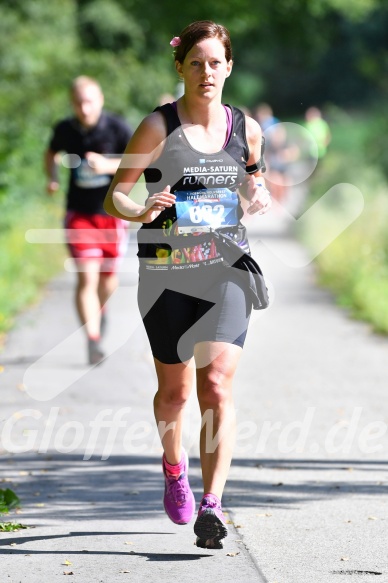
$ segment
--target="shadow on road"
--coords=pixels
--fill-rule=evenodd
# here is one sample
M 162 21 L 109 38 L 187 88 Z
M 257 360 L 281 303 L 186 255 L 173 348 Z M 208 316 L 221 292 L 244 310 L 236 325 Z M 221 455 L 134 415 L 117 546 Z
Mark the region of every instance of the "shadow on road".
M 158 513 L 164 521 L 164 512 L 162 500 L 164 485 L 159 456 L 114 455 L 103 461 L 97 455 L 86 461 L 74 454 L 53 454 L 49 456 L 20 454 L 9 458 L 8 462 L 0 465 L 3 474 L 11 477 L 12 482 L 5 484 L 10 488 L 14 487 L 22 503 L 22 513 L 26 512 L 29 524 L 34 524 L 34 520 L 49 520 L 61 518 L 67 522 L 78 520 L 85 521 L 101 520 L 112 521 L 123 521 L 152 518 Z M 286 459 L 235 459 L 232 464 L 232 475 L 228 480 L 224 496 L 225 507 L 262 507 L 267 505 L 283 507 L 321 499 L 336 498 L 353 494 L 371 495 L 387 493 L 387 483 L 368 479 L 368 472 L 387 472 L 388 462 L 375 460 Z M 190 461 L 191 467 L 191 485 L 198 501 L 201 494 L 200 459 L 192 457 Z M 235 479 L 236 467 L 241 469 L 241 479 Z M 84 533 L 71 533 L 63 536 L 82 535 Z

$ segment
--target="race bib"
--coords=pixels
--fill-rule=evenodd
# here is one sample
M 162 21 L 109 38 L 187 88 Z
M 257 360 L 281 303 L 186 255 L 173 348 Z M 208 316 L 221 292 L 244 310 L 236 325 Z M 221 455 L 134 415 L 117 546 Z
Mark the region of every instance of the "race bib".
M 178 234 L 186 233 L 208 232 L 212 229 L 231 226 L 236 226 L 238 222 L 237 210 L 238 206 L 238 194 L 226 188 L 215 188 L 213 189 L 203 189 L 195 191 L 175 191 L 176 199 L 175 203 L 177 215 Z
M 83 159 L 79 167 L 75 169 L 75 177 L 74 182 L 77 187 L 86 189 L 97 188 L 109 185 L 111 181 L 111 176 L 103 174 L 102 175 L 96 174 L 94 170 L 90 167 L 87 160 Z

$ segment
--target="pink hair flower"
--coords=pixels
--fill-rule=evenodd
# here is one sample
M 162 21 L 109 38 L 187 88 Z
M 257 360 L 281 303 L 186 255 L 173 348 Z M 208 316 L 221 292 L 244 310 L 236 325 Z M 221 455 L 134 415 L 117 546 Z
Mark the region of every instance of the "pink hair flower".
M 181 40 L 180 37 L 172 37 L 174 38 L 170 41 L 170 45 L 173 47 L 177 47 L 181 44 Z

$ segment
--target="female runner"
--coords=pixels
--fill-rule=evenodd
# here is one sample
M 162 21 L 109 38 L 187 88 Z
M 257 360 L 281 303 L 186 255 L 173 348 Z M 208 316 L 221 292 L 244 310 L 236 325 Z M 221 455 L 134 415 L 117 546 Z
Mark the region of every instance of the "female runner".
M 164 507 L 169 519 L 178 524 L 187 524 L 194 517 L 195 501 L 188 480 L 188 457 L 182 446 L 182 429 L 184 409 L 196 376 L 197 395 L 202 418 L 200 437 L 200 454 L 203 483 L 203 493 L 194 527 L 199 547 L 222 548 L 222 541 L 227 535 L 226 521 L 221 509 L 221 499 L 231 462 L 235 430 L 235 412 L 232 393 L 232 382 L 245 339 L 252 303 L 238 270 L 226 266 L 211 230 L 225 233 L 245 251 L 250 251 L 241 220 L 243 213 L 239 196 L 248 199 L 247 214 L 264 213 L 270 208 L 271 201 L 260 173 L 261 131 L 258 123 L 236 108 L 222 103 L 222 92 L 226 78 L 230 76 L 233 63 L 229 33 L 225 27 L 210 21 L 197 21 L 188 26 L 169 43 L 174 47 L 175 67 L 185 86 L 184 95 L 176 101 L 159 107 L 142 121 L 131 139 L 105 200 L 105 210 L 116 217 L 142 223 L 138 232 L 140 272 L 138 297 L 140 310 L 153 354 L 159 386 L 154 399 L 154 412 L 164 452 L 162 462 L 165 481 Z M 129 195 L 143 172 L 149 197 L 140 205 Z

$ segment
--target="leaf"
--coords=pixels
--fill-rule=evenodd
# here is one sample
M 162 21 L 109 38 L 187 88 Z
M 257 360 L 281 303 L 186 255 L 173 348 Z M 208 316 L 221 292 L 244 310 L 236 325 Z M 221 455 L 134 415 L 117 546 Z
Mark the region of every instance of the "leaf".
M 339 560 L 344 561 L 349 561 L 349 557 L 341 557 L 341 559 Z
M 236 556 L 240 554 L 240 552 L 235 552 L 237 553 L 226 553 L 226 556 L 230 556 L 232 557 Z
M 369 515 L 368 520 L 378 520 L 378 518 L 374 516 L 370 516 Z
M 0 488 L 0 512 L 4 513 L 8 513 L 9 510 L 20 504 L 20 500 L 16 494 L 8 488 L 4 490 Z
M 72 561 L 71 563 L 70 561 L 66 559 L 62 565 L 68 566 L 72 565 Z
M 25 529 L 29 527 L 19 523 L 5 522 L 0 522 L 0 532 L 10 532 L 17 531 L 21 529 Z
M 70 571 L 64 571 L 63 574 L 66 575 L 74 575 L 74 572 Z
M 10 509 L 20 504 L 20 500 L 16 494 L 11 490 L 6 488 L 5 492 L 4 497 L 5 502 L 7 505 L 9 509 Z

